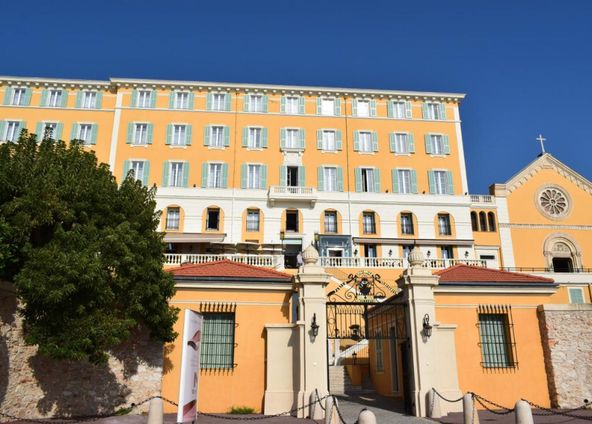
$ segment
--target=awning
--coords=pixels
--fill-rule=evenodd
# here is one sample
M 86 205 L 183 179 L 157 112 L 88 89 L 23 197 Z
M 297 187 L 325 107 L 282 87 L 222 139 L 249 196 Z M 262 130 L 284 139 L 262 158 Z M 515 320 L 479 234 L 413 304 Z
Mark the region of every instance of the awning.
M 174 233 L 165 233 L 164 242 L 169 243 L 205 243 L 222 242 L 226 236 L 226 234 L 191 233 Z
M 381 238 L 359 237 L 353 237 L 354 243 L 368 243 L 388 245 L 413 245 L 415 244 L 419 246 L 474 246 L 474 240 L 470 239 L 414 239 L 392 238 Z

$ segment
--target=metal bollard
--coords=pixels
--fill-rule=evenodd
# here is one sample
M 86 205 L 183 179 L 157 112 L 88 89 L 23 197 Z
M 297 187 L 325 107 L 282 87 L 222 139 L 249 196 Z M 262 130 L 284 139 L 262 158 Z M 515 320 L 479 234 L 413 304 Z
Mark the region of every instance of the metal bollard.
M 463 420 L 464 424 L 479 424 L 479 419 L 476 407 L 473 398 L 472 394 L 467 393 L 463 397 Z
M 518 400 L 515 405 L 515 420 L 516 424 L 534 424 L 532 412 L 530 405 L 524 400 Z
M 363 408 L 365 409 L 361 410 L 357 421 L 358 424 L 375 424 L 377 423 L 375 414 L 371 411 L 367 409 Z
M 338 400 L 334 396 L 330 396 L 325 399 L 325 424 L 338 424 L 339 421 L 336 409 L 338 405 Z
M 155 398 L 150 401 L 149 406 L 149 411 L 147 424 L 163 424 L 163 402 L 161 398 Z
M 442 416 L 439 397 L 433 389 L 428 392 L 428 407 L 427 416 L 430 418 L 441 418 Z

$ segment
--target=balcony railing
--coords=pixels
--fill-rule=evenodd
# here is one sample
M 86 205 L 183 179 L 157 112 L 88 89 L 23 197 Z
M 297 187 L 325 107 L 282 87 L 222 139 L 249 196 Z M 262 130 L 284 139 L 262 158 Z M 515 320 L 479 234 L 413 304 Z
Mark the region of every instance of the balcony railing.
M 165 256 L 165 266 L 172 266 L 184 264 L 184 263 L 199 264 L 224 260 L 225 259 L 240 263 L 256 266 L 274 268 L 283 268 L 283 255 L 269 255 L 247 254 L 175 254 L 167 253 Z
M 316 202 L 318 195 L 317 191 L 314 187 L 296 186 L 271 186 L 268 193 L 268 197 L 270 201 L 283 200 L 298 200 L 312 202 Z
M 561 270 L 557 269 L 557 270 L 552 267 L 502 267 L 501 269 L 505 271 L 515 272 L 536 273 L 573 273 L 577 274 L 584 273 L 592 273 L 592 268 L 573 268 L 566 270 Z
M 494 197 L 491 195 L 470 195 L 471 201 L 473 203 L 494 203 Z
M 406 259 L 401 258 L 371 257 L 320 257 L 320 265 L 327 268 L 379 268 L 400 269 L 408 267 L 408 263 Z M 427 259 L 424 263 L 423 267 L 437 269 L 447 268 L 454 265 L 463 264 L 473 266 L 486 267 L 486 260 L 474 259 Z
M 426 268 L 440 269 L 447 268 L 452 266 L 461 264 L 470 266 L 483 267 L 487 267 L 487 261 L 479 259 L 427 259 L 422 266 Z

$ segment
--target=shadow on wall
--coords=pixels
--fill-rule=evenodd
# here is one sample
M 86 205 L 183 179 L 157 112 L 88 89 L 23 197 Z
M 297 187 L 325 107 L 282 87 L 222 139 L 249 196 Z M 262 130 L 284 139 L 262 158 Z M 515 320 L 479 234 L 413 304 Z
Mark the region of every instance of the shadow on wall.
M 15 321 L 17 306 L 16 298 L 12 289 L 0 282 L 0 399 L 5 399 L 8 387 L 9 379 L 9 367 L 10 363 L 7 342 L 11 330 Z

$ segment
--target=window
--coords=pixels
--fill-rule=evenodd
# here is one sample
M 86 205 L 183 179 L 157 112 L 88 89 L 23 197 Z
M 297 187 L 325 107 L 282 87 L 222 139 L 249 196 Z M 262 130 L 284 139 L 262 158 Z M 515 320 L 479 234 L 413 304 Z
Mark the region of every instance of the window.
M 470 215 L 471 215 L 471 220 L 472 230 L 475 231 L 479 231 L 479 226 L 476 212 L 472 211 Z
M 480 343 L 482 355 L 482 366 L 486 368 L 496 368 L 513 367 L 517 365 L 515 350 L 515 345 L 512 341 L 512 332 L 513 324 L 511 320 L 511 313 L 510 307 L 502 306 L 489 305 L 479 307 L 478 314 L 480 338 Z
M 219 163 L 209 163 L 208 166 L 208 173 L 207 188 L 223 188 L 223 179 L 222 172 L 223 164 Z
M 569 297 L 569 303 L 572 304 L 581 304 L 585 303 L 584 298 L 583 289 L 578 287 L 579 288 L 570 288 L 568 289 Z
M 383 351 L 383 345 L 381 335 L 381 331 L 377 329 L 376 333 L 376 337 L 377 337 L 375 341 L 376 345 L 375 353 L 376 355 L 376 371 L 379 372 L 383 372 L 384 370 Z
M 449 192 L 449 187 L 450 183 L 449 179 L 450 175 L 447 171 L 433 171 L 434 186 L 433 187 L 433 194 L 454 194 L 451 192 Z
M 433 102 L 428 102 L 424 104 L 424 119 L 439 120 L 446 120 L 445 111 L 445 105 L 441 103 Z
M 397 154 L 409 154 L 413 152 L 413 144 L 411 135 L 407 133 L 392 133 L 391 136 L 391 151 Z
M 335 110 L 335 99 L 329 98 L 321 98 L 320 105 L 320 114 L 323 115 L 328 116 L 332 116 L 336 115 Z
M 405 169 L 399 169 L 395 171 L 397 172 L 398 193 L 405 194 L 412 193 L 412 176 L 411 170 Z
M 5 132 L 3 135 L 3 140 L 10 141 L 15 141 L 17 140 L 19 136 L 20 126 L 20 121 L 7 121 L 6 124 L 5 129 L 6 127 Z
M 262 146 L 262 128 L 249 128 L 248 131 L 248 147 L 251 148 L 261 148 Z
M 252 94 L 247 96 L 247 105 L 246 111 L 251 112 L 265 112 L 265 96 L 257 94 Z
M 153 94 L 151 90 L 138 90 L 137 93 L 137 102 L 136 106 L 140 108 L 148 108 L 152 107 L 152 96 Z
M 361 179 L 362 187 L 361 192 L 375 192 L 375 170 L 372 168 L 361 168 Z
M 201 343 L 200 365 L 202 369 L 234 369 L 235 324 L 235 313 L 203 313 L 203 323 Z
M 57 139 L 58 139 L 60 135 L 58 133 L 58 123 L 56 122 L 45 122 L 43 125 L 43 134 L 48 133 L 50 138 Z
M 414 233 L 413 217 L 411 213 L 401 213 L 401 234 L 408 235 L 413 235 Z
M 168 209 L 167 207 L 166 225 L 166 229 L 169 230 L 177 230 L 179 229 L 180 219 L 180 208 L 176 207 L 169 207 Z
M 224 93 L 214 93 L 212 94 L 211 95 L 211 108 L 209 109 L 216 111 L 223 111 L 227 110 L 226 103 L 226 96 L 228 96 Z
M 299 232 L 299 218 L 298 211 L 293 210 L 289 210 L 287 211 L 286 212 L 286 223 L 285 227 L 287 232 Z
M 180 124 L 173 124 L 172 127 L 171 141 L 171 145 L 178 146 L 183 146 L 187 144 L 187 126 Z
M 444 154 L 444 146 L 443 139 L 442 135 L 430 135 L 430 153 L 436 155 L 440 155 Z
M 325 233 L 336 233 L 338 232 L 337 221 L 337 212 L 335 211 L 325 211 L 324 216 L 324 227 Z
M 337 191 L 337 168 L 333 167 L 323 167 L 323 191 Z
M 562 273 L 569 273 L 573 272 L 573 265 L 572 258 L 566 257 L 553 257 L 552 260 L 552 264 L 553 272 Z
M 62 105 L 62 94 L 63 96 L 62 90 L 49 90 L 47 99 L 47 103 L 46 105 L 50 107 L 58 107 Z
M 363 212 L 363 233 L 366 234 L 376 234 L 376 226 L 375 213 L 373 212 Z
M 375 244 L 364 244 L 364 256 L 367 258 L 376 258 L 377 256 L 377 245 Z
M 374 151 L 373 146 L 373 133 L 368 131 L 360 131 L 356 134 L 358 134 L 358 150 L 361 152 L 372 152 Z
M 334 130 L 321 130 L 321 144 L 322 150 L 329 151 L 335 151 L 337 150 L 336 139 L 336 134 Z
M 81 98 L 80 107 L 89 109 L 96 108 L 97 106 L 97 92 L 91 91 L 83 91 L 81 94 Z
M 495 232 L 496 230 L 496 224 L 495 215 L 493 212 L 489 212 L 488 215 L 488 219 L 489 231 L 491 232 Z
M 189 103 L 190 97 L 190 93 L 186 92 L 175 92 L 174 95 L 174 108 L 177 109 L 189 109 L 190 107 Z
M 304 106 L 304 102 L 302 102 L 302 112 L 300 108 L 300 103 L 301 101 L 299 97 L 295 96 L 285 96 L 284 99 L 284 113 L 289 114 L 295 114 L 304 113 L 303 106 Z
M 222 126 L 212 126 L 210 127 L 209 138 L 209 146 L 212 147 L 224 147 L 225 138 L 224 131 L 224 127 Z
M 439 235 L 444 235 L 448 236 L 452 234 L 451 229 L 451 225 L 450 218 L 449 214 L 438 214 L 438 229 Z
M 411 118 L 411 111 L 410 104 L 404 101 L 392 101 L 389 106 L 390 106 L 390 117 L 397 119 Z
M 15 105 L 19 106 L 27 104 L 26 103 L 26 88 L 13 88 L 12 91 L 12 97 L 10 103 L 11 105 Z
M 487 220 L 485 212 L 483 212 L 483 211 L 479 213 L 480 231 L 487 231 Z
M 184 162 L 171 162 L 169 166 L 170 166 L 169 183 L 169 187 L 183 187 L 184 185 L 183 179 L 184 173 Z
M 148 142 L 148 124 L 144 123 L 136 123 L 135 126 L 135 131 L 134 135 L 133 144 L 137 145 L 141 145 L 149 143 Z
M 440 248 L 441 254 L 441 258 L 444 259 L 453 259 L 454 257 L 453 250 L 452 246 L 441 246 Z
M 132 171 L 132 174 L 135 180 L 137 180 L 143 182 L 144 170 L 144 161 L 131 161 L 130 171 Z
M 369 117 L 370 115 L 370 101 L 368 100 L 356 100 L 358 99 L 354 100 L 354 101 L 356 105 L 356 116 L 359 117 Z
M 259 231 L 260 227 L 260 214 L 258 209 L 248 209 L 247 212 L 246 230 L 255 232 Z
M 403 257 L 406 261 L 407 260 L 409 255 L 413 249 L 415 247 L 411 245 L 403 245 Z
M 251 165 L 247 165 L 247 187 L 245 188 L 252 189 L 260 189 L 262 185 L 261 183 L 262 175 L 262 165 L 253 165 L 249 164 Z
M 85 144 L 90 144 L 92 141 L 92 125 L 90 124 L 80 124 L 78 127 L 78 133 L 75 137 L 80 140 Z
M 300 131 L 297 129 L 285 129 L 285 148 L 294 149 L 300 148 Z
M 206 230 L 212 231 L 216 231 L 219 230 L 220 218 L 220 209 L 218 208 L 207 208 Z

